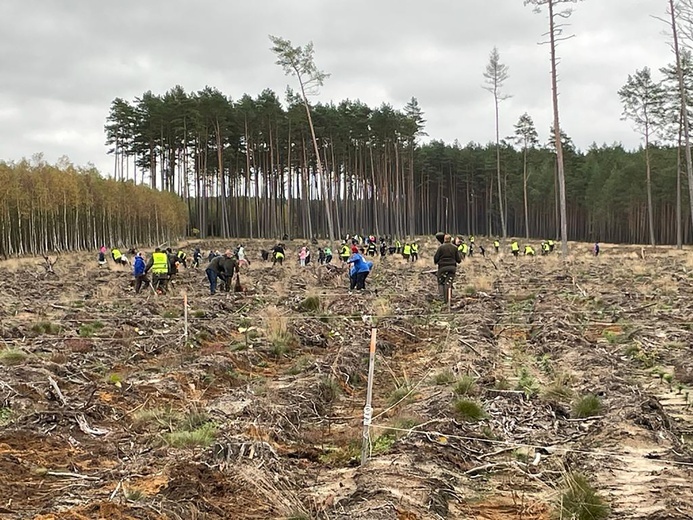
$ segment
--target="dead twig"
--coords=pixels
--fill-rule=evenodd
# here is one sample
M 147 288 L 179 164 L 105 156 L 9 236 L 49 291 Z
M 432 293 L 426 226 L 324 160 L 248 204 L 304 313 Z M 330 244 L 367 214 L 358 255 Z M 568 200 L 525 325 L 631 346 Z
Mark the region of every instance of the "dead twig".
M 123 480 L 120 480 L 117 485 L 113 492 L 111 494 L 109 498 L 109 501 L 113 501 L 116 496 L 122 485 Z
M 80 414 L 81 415 L 76 416 L 76 419 L 81 431 L 85 433 L 90 435 L 97 436 L 107 435 L 110 431 L 110 430 L 98 428 L 94 428 L 90 427 L 84 415 Z
M 76 478 L 85 480 L 96 481 L 102 480 L 98 477 L 96 477 L 69 472 L 47 471 L 45 474 L 49 476 L 68 478 Z
M 54 391 L 56 396 L 60 401 L 63 407 L 67 405 L 66 399 L 60 389 L 56 381 L 50 376 L 48 378 L 50 384 Z
M 464 475 L 469 476 L 473 476 L 488 471 L 502 468 L 505 469 L 513 466 L 507 462 L 501 462 L 499 463 L 491 463 L 476 467 L 464 472 Z

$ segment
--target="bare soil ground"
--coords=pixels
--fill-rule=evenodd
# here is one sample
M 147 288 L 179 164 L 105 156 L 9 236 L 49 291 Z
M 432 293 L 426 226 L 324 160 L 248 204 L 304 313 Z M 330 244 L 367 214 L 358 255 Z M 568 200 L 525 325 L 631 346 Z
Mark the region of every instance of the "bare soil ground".
M 693 519 L 693 395 L 693 253 L 660 248 L 641 254 L 640 247 L 604 246 L 601 258 L 591 257 L 585 244 L 575 244 L 565 265 L 558 256 L 514 259 L 505 255 L 469 258 L 458 272 L 452 309 L 436 301 L 431 259 L 436 245 L 430 242 L 415 265 L 393 257 L 377 261 L 366 294 L 348 294 L 345 274 L 314 265 L 301 269 L 294 257 L 301 244 L 290 244 L 286 266 L 279 268 L 258 260 L 264 241 L 246 244 L 252 265 L 241 273 L 245 292 L 210 295 L 203 270 L 182 269 L 169 295 L 134 294 L 128 269 L 98 268 L 93 255 L 63 255 L 55 266 L 56 276 L 46 275 L 36 259 L 0 262 L 0 518 L 56 520 L 111 519 L 425 519 L 542 520 L 559 517 L 566 476 L 581 473 L 606 501 L 614 519 Z M 362 316 L 372 316 L 377 328 L 377 351 L 369 464 L 359 467 L 370 330 Z M 183 293 L 188 295 L 187 341 L 183 316 Z

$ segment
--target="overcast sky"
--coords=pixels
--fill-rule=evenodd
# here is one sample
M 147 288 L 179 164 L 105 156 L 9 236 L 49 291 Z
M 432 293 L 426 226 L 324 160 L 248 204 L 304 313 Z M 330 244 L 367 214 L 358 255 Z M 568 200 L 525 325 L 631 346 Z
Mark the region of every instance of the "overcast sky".
M 359 99 L 374 107 L 386 102 L 400 109 L 414 95 L 424 111 L 430 139 L 488 142 L 494 139 L 492 96 L 481 88 L 489 52 L 496 45 L 511 73 L 504 90 L 513 97 L 501 104 L 501 136 L 510 135 L 519 116 L 526 110 L 534 119 L 544 143 L 552 120 L 548 47 L 538 45 L 547 29 L 546 13 L 536 14 L 519 0 L 5 0 L 0 3 L 3 26 L 0 36 L 0 159 L 17 160 L 41 151 L 51 163 L 64 154 L 80 166 L 91 162 L 108 175 L 113 161 L 107 156 L 103 129 L 111 101 L 117 96 L 130 100 L 148 90 L 161 94 L 178 83 L 188 91 L 214 86 L 235 100 L 247 93 L 254 97 L 269 86 L 283 98 L 286 85 L 292 82 L 274 62 L 267 34 L 284 36 L 296 45 L 314 41 L 316 65 L 331 74 L 316 101 Z M 576 5 L 569 30 L 577 36 L 559 46 L 562 126 L 579 147 L 621 141 L 628 147 L 638 146 L 639 138 L 628 123 L 620 120 L 621 108 L 617 93 L 629 74 L 647 65 L 655 71 L 672 60 L 664 24 L 651 16 L 665 14 L 666 0 L 587 0 Z

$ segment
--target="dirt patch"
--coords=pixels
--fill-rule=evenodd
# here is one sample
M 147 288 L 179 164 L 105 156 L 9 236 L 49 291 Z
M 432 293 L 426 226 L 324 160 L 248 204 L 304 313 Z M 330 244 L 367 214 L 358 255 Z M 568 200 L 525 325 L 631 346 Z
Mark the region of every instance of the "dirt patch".
M 0 459 L 1 517 L 11 519 L 123 519 L 232 518 L 398 519 L 469 518 L 487 520 L 551 518 L 566 472 L 583 473 L 618 519 L 693 518 L 691 382 L 690 347 L 693 342 L 693 276 L 684 256 L 667 254 L 661 247 L 639 259 L 639 248 L 604 246 L 602 257 L 541 258 L 471 257 L 460 268 L 450 312 L 437 298 L 434 277 L 428 273 L 435 244 L 424 245 L 419 263 L 411 265 L 392 257 L 379 260 L 365 294 L 349 294 L 344 271 L 315 266 L 300 269 L 290 253 L 282 269 L 254 259 L 267 242 L 251 241 L 245 245 L 252 266 L 243 268 L 244 293 L 209 293 L 203 270 L 181 269 L 168 295 L 135 294 L 127 271 L 98 268 L 91 257 L 75 255 L 69 270 L 56 265 L 57 279 L 36 279 L 31 261 L 0 272 Z M 371 324 L 378 325 L 372 424 L 368 445 L 369 465 L 360 467 Z M 203 249 L 226 249 L 229 244 L 204 242 Z

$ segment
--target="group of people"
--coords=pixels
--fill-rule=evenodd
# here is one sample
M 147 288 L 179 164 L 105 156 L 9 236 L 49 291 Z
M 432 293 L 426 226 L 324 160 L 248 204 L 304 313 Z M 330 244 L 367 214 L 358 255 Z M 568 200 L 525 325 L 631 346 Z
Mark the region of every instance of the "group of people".
M 187 254 L 182 250 L 174 251 L 170 248 L 162 249 L 157 247 L 146 263 L 142 253 L 135 251 L 135 255 L 133 265 L 133 276 L 135 280 L 135 292 L 139 293 L 143 285 L 147 285 L 151 284 L 152 288 L 159 294 L 167 293 L 169 282 L 178 274 L 179 264 L 187 268 Z M 152 279 L 150 280 L 148 275 L 151 271 Z
M 394 255 L 401 254 L 405 260 L 414 262 L 418 260 L 419 246 L 416 241 L 402 242 L 391 237 L 376 237 L 372 235 L 365 237 L 347 235 L 341 243 L 337 255 L 343 265 L 348 266 L 350 290 L 365 290 L 368 275 L 373 271 L 374 263 L 367 257 Z M 141 253 L 132 248 L 126 252 L 134 258 L 132 262 L 135 292 L 139 293 L 142 287 L 150 284 L 157 293 L 165 293 L 172 278 L 177 274 L 179 265 L 188 268 L 187 255 L 182 249 L 177 250 L 156 248 L 147 262 Z M 436 265 L 439 296 L 447 302 L 458 264 L 478 251 L 484 257 L 487 252 L 483 245 L 477 244 L 474 235 L 467 237 L 439 233 L 435 236 L 441 244 L 434 255 L 434 261 Z M 230 291 L 235 275 L 236 284 L 233 290 L 240 290 L 240 266 L 249 264 L 244 247 L 241 243 L 233 250 L 227 249 L 223 254 L 216 250 L 210 250 L 205 271 L 211 295 L 216 294 L 218 285 L 222 291 Z M 261 257 L 265 261 L 272 259 L 272 265 L 282 265 L 286 257 L 286 245 L 279 241 L 271 250 L 261 250 Z M 322 265 L 332 264 L 333 252 L 329 246 L 317 247 L 317 264 Z M 297 255 L 300 266 L 308 266 L 311 261 L 311 250 L 306 244 L 300 248 Z M 110 255 L 115 264 L 130 265 L 130 259 L 117 248 L 112 248 Z M 555 244 L 554 240 L 543 240 L 541 244 L 541 255 L 547 255 L 554 251 Z M 198 246 L 192 253 L 192 268 L 200 267 L 203 255 Z M 519 256 L 521 249 L 517 239 L 511 238 L 510 251 L 515 258 Z M 98 261 L 100 266 L 105 265 L 107 250 L 104 245 L 99 251 Z M 523 251 L 524 256 L 535 256 L 535 249 L 529 244 L 524 244 Z M 497 236 L 493 241 L 495 252 L 500 253 L 500 241 Z M 592 254 L 598 255 L 600 251 L 599 243 L 595 242 Z M 151 272 L 152 280 L 148 276 Z
M 343 265 L 349 266 L 350 290 L 364 290 L 367 276 L 373 270 L 373 262 L 366 260 L 366 256 L 375 256 L 368 253 L 368 246 L 374 242 L 370 242 L 366 247 L 357 245 L 357 241 L 352 239 L 351 246 L 347 245 L 346 240 L 342 242 L 339 252 L 339 257 Z M 261 257 L 263 261 L 268 261 L 271 256 L 273 266 L 277 264 L 282 265 L 286 257 L 286 247 L 283 242 L 279 242 L 269 250 L 261 249 Z M 320 265 L 326 265 L 331 264 L 333 257 L 332 249 L 328 246 L 317 248 L 318 253 L 317 262 Z M 298 260 L 301 267 L 309 265 L 311 261 L 311 254 L 309 246 L 302 246 L 298 253 Z
M 391 255 L 402 255 L 403 259 L 414 262 L 418 260 L 419 252 L 419 244 L 415 241 L 409 241 L 401 242 L 398 238 L 393 239 L 390 235 L 378 238 L 374 235 L 370 235 L 364 238 L 358 235 L 351 236 L 347 235 L 345 240 L 342 243 L 342 252 L 339 257 L 343 260 L 349 256 L 344 254 L 346 252 L 345 247 L 353 254 L 363 248 L 366 255 L 374 257 L 379 253 L 381 258 Z
M 111 259 L 118 265 L 126 266 L 131 265 L 135 292 L 140 293 L 143 287 L 151 286 L 153 290 L 160 294 L 166 293 L 173 278 L 178 274 L 179 266 L 188 267 L 188 255 L 182 248 L 175 251 L 171 248 L 162 249 L 157 247 L 146 261 L 143 253 L 132 247 L 126 252 L 133 257 L 132 263 L 116 246 L 110 251 Z M 239 245 L 233 252 L 228 249 L 223 255 L 216 251 L 210 251 L 206 273 L 210 286 L 210 294 L 215 294 L 219 279 L 222 281 L 222 288 L 228 292 L 234 272 L 238 274 L 240 264 L 250 265 L 246 258 L 243 246 Z M 196 268 L 200 267 L 202 256 L 201 248 L 197 247 L 193 250 L 191 267 Z M 107 264 L 106 257 L 108 249 L 104 245 L 98 251 L 98 263 L 100 268 Z M 237 286 L 241 285 L 237 278 Z
M 555 241 L 550 239 L 541 242 L 541 255 L 544 256 L 549 254 L 554 251 L 555 245 Z M 512 255 L 515 257 L 518 257 L 520 253 L 520 247 L 517 240 L 514 238 L 512 238 L 510 247 Z M 523 254 L 526 256 L 535 256 L 536 252 L 534 248 L 529 244 L 525 244 L 524 247 Z
M 111 248 L 111 258 L 117 265 L 121 265 L 125 266 L 130 264 L 129 259 L 117 248 Z M 107 265 L 106 255 L 108 250 L 104 245 L 99 249 L 98 258 L 98 264 L 100 268 Z M 132 249 L 128 252 L 132 251 Z

